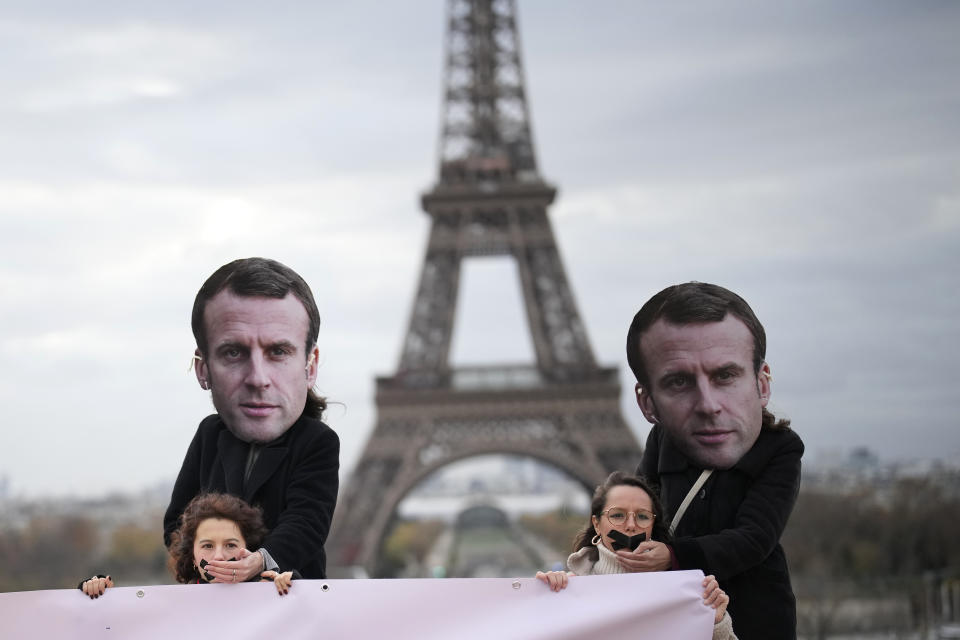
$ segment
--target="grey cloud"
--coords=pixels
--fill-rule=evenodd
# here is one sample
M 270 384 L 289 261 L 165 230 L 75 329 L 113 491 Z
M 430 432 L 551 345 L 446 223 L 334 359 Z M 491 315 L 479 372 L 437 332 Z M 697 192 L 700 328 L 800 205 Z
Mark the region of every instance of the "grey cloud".
M 444 4 L 432 3 L 94 3 L 9 6 L 0 25 L 4 94 L 0 99 L 0 285 L 3 289 L 0 395 L 19 438 L 0 460 L 16 491 L 65 493 L 74 490 L 68 478 L 36 472 L 28 454 L 46 443 L 51 468 L 110 449 L 120 452 L 111 472 L 89 478 L 92 492 L 123 476 L 131 487 L 171 478 L 209 401 L 184 369 L 192 346 L 188 310 L 199 284 L 216 266 L 241 255 L 272 255 L 306 275 L 322 307 L 320 388 L 345 404 L 328 415 L 343 439 L 343 469 L 349 471 L 373 422 L 373 376 L 395 368 L 430 225 L 417 200 L 436 178 Z M 775 406 L 793 417 L 811 452 L 869 444 L 884 456 L 958 454 L 957 401 L 950 380 L 960 341 L 959 88 L 952 80 L 960 59 L 953 32 L 960 6 L 941 2 L 682 3 L 521 1 L 518 9 L 540 170 L 561 189 L 552 214 L 563 257 L 599 361 L 621 367 L 625 413 L 641 438 L 647 429 L 630 398 L 622 344 L 629 319 L 646 297 L 670 283 L 693 279 L 719 282 L 744 294 L 767 325 L 776 375 Z M 478 279 L 461 300 L 498 299 L 500 283 Z M 523 336 L 503 337 L 504 354 L 522 350 Z M 498 319 L 481 308 L 473 319 L 482 328 Z M 489 350 L 473 344 L 457 355 L 468 360 Z

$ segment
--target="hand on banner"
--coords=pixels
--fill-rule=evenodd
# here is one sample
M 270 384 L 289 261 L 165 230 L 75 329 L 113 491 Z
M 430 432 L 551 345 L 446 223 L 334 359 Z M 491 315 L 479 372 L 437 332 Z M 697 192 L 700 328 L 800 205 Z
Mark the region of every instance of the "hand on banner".
M 554 571 L 544 572 L 538 571 L 534 577 L 548 585 L 552 591 L 558 592 L 567 587 L 568 581 L 568 576 L 566 572 L 562 571 Z
M 620 564 L 629 572 L 640 572 L 663 571 L 670 569 L 672 562 L 669 548 L 663 543 L 655 541 L 647 541 L 641 543 L 633 552 L 622 549 L 616 552 L 619 557 Z
M 289 571 L 282 573 L 282 574 L 272 570 L 261 572 L 260 576 L 265 580 L 272 580 L 276 587 L 279 595 L 286 595 L 292 585 L 293 576 L 293 572 Z
M 211 560 L 205 565 L 204 570 L 214 577 L 212 582 L 223 583 L 237 583 L 244 582 L 258 575 L 263 569 L 263 558 L 260 553 L 242 549 L 238 558 L 229 560 Z
M 724 616 L 729 602 L 729 597 L 723 590 L 719 588 L 719 584 L 713 575 L 708 575 L 703 579 L 704 593 L 704 604 L 715 608 L 715 618 L 714 623 L 716 624 L 720 622 Z
M 104 577 L 93 577 L 83 582 L 81 586 L 83 593 L 93 599 L 97 598 L 105 593 L 106 588 L 109 588 L 114 586 L 112 579 L 109 575 Z

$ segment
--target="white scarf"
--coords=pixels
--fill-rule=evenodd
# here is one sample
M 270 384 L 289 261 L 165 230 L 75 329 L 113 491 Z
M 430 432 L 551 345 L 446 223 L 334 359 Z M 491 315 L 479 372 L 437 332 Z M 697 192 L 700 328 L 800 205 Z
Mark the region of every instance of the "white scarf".
M 618 574 L 627 572 L 620 563 L 616 554 L 601 544 L 597 547 L 585 547 L 570 555 L 567 560 L 567 565 L 570 571 L 577 575 L 597 575 Z M 589 552 L 595 548 L 600 556 L 596 562 L 592 561 Z

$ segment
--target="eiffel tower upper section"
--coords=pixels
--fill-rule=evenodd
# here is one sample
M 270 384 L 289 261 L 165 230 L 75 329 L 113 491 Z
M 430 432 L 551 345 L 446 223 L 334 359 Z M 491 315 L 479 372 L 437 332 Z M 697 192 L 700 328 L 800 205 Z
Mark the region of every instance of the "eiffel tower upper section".
M 445 89 L 440 142 L 440 177 L 438 189 L 459 187 L 488 189 L 521 183 L 539 183 L 525 88 L 514 2 L 507 0 L 491 0 L 482 2 L 455 2 L 450 5 L 446 47 Z
M 611 371 L 598 369 L 561 261 L 547 211 L 557 192 L 538 173 L 532 136 L 514 0 L 451 0 L 449 5 L 438 182 L 422 198 L 423 207 L 433 220 L 423 271 L 397 374 L 390 386 L 413 387 L 458 387 L 457 372 L 449 368 L 448 359 L 462 258 L 485 255 L 511 255 L 516 259 L 536 358 L 536 370 L 525 372 L 487 371 L 488 377 L 513 376 L 534 386 L 559 382 L 610 380 Z

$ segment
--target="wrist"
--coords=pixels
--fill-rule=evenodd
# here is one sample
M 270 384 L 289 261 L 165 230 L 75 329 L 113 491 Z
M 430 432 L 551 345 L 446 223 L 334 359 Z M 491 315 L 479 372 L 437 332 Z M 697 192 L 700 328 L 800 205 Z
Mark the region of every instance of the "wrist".
M 666 568 L 669 570 L 679 570 L 680 568 L 679 562 L 674 551 L 673 547 L 670 545 L 665 545 L 669 553 L 669 566 Z
M 279 564 L 274 560 L 269 551 L 266 548 L 262 547 L 258 549 L 258 551 L 262 559 L 262 571 L 273 570 L 281 573 Z

